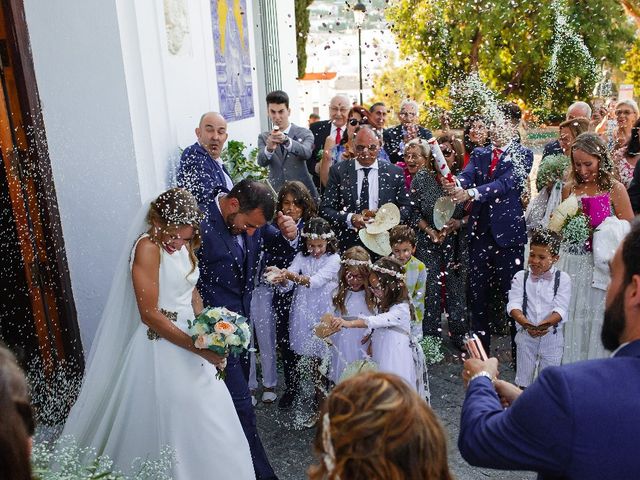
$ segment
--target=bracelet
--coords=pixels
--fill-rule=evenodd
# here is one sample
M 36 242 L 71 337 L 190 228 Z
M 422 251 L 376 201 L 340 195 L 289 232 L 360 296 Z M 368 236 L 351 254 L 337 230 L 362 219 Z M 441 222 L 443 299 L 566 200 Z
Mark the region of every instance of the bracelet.
M 468 382 L 469 385 L 473 380 L 477 378 L 484 377 L 488 378 L 493 383 L 495 382 L 495 378 L 488 372 L 483 370 L 483 371 L 478 372 L 471 376 Z

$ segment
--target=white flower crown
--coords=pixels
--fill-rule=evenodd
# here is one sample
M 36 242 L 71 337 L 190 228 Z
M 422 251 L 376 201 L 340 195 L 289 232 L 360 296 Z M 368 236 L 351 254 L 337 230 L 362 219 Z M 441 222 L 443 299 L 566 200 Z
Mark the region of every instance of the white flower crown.
M 374 264 L 371 267 L 372 270 L 392 276 L 400 280 L 404 280 L 405 277 L 403 273 L 394 271 L 394 270 L 378 266 Z
M 372 263 L 369 261 L 364 261 L 353 259 L 341 259 L 339 263 L 350 266 L 364 266 L 371 267 Z
M 320 239 L 325 240 L 327 240 L 335 237 L 334 233 L 332 231 L 323 234 L 309 233 L 302 232 L 301 235 L 303 238 L 308 238 L 314 240 Z

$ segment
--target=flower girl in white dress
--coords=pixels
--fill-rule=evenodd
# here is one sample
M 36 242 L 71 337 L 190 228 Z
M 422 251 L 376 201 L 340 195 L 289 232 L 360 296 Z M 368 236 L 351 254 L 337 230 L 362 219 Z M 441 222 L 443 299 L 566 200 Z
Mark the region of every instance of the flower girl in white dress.
M 376 299 L 378 310 L 376 315 L 363 316 L 354 320 L 347 320 L 337 317 L 333 319 L 332 325 L 336 328 L 367 328 L 371 330 L 372 358 L 380 371 L 396 374 L 401 377 L 422 396 L 426 396 L 425 386 L 426 368 L 423 354 L 411 333 L 411 315 L 410 304 L 401 264 L 393 258 L 383 257 L 372 265 L 369 280 L 369 287 Z
M 354 246 L 344 252 L 342 256 L 338 287 L 333 297 L 333 305 L 335 309 L 335 314 L 344 317 L 358 317 L 369 316 L 374 313 L 375 301 L 370 289 L 367 288 L 371 265 L 370 256 L 364 248 L 358 246 Z M 354 328 L 350 329 L 342 329 L 331 336 L 332 347 L 331 352 L 331 359 L 330 380 L 335 384 L 339 382 L 345 368 L 350 364 L 356 361 L 365 359 L 368 342 L 363 345 L 362 341 L 367 333 L 366 328 Z
M 66 422 L 63 435 L 72 437 L 81 446 L 93 447 L 98 455 L 107 455 L 124 474 L 131 474 L 137 460 L 160 458 L 163 447 L 168 446 L 176 453 L 171 468 L 171 478 L 188 480 L 214 477 L 221 479 L 255 479 L 248 444 L 225 383 L 216 378 L 216 366 L 224 366 L 225 359 L 207 350 L 197 350 L 187 332 L 187 322 L 202 310 L 202 301 L 195 287 L 199 273 L 194 253 L 200 242 L 199 225 L 202 215 L 193 196 L 184 189 L 172 189 L 160 195 L 150 206 L 146 218 L 139 214 L 130 233 L 129 246 L 118 265 L 108 300 L 92 348 L 81 392 Z
M 313 406 L 316 411 L 323 397 L 324 386 L 320 368 L 321 360 L 328 355 L 327 344 L 314 335 L 314 326 L 320 322 L 321 315 L 334 311 L 331 305 L 333 291 L 336 289 L 340 260 L 336 238 L 327 221 L 318 217 L 310 219 L 304 226 L 302 233 L 304 241 L 301 251 L 296 255 L 288 269 L 280 270 L 273 281 L 281 284 L 281 288 L 285 291 L 295 288 L 291 309 L 289 324 L 290 342 L 292 350 L 306 361 L 313 377 L 316 391 Z M 298 365 L 298 373 L 302 369 Z

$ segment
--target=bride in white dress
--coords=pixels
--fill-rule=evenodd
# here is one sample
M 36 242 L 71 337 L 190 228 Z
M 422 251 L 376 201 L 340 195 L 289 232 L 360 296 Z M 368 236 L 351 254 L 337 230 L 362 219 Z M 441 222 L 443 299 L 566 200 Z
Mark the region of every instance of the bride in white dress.
M 195 287 L 199 274 L 194 252 L 199 245 L 199 223 L 201 215 L 194 197 L 183 189 L 172 189 L 160 195 L 150 206 L 148 215 L 139 214 L 129 238 L 130 242 L 120 262 L 90 355 L 81 393 L 68 418 L 62 436 L 72 436 L 79 445 L 94 447 L 98 455 L 107 455 L 124 474 L 132 473 L 136 459 L 149 460 L 159 459 L 163 447 L 169 446 L 175 453 L 171 471 L 172 478 L 188 480 L 209 478 L 242 480 L 255 478 L 248 444 L 225 383 L 216 378 L 216 365 L 222 366 L 224 359 L 209 351 L 195 349 L 187 331 L 187 321 L 202 310 L 202 301 Z

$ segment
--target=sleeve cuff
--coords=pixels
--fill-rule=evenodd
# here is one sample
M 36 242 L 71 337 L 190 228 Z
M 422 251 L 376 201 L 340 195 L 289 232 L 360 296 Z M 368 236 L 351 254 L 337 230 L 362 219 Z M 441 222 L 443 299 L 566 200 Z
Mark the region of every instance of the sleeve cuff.
M 567 317 L 567 313 L 565 309 L 555 307 L 552 312 L 558 313 L 561 317 L 561 321 L 558 323 L 561 324 L 565 323 Z
M 264 152 L 265 156 L 270 160 L 274 152 L 269 152 L 266 146 L 264 148 Z

